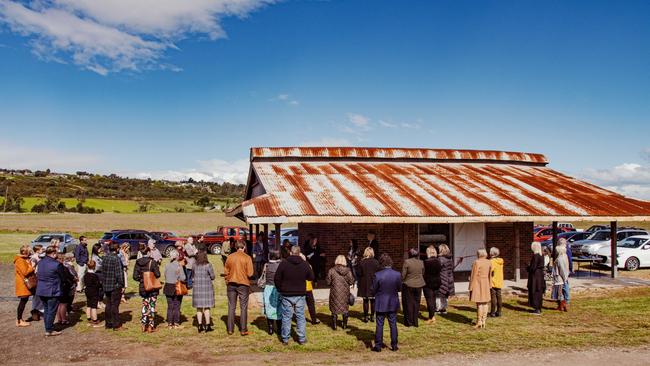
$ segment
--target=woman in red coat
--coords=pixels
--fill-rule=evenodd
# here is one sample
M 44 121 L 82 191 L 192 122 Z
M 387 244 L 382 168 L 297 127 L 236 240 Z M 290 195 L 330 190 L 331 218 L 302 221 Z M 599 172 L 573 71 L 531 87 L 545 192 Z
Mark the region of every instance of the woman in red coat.
M 24 246 L 20 248 L 19 255 L 14 256 L 15 276 L 15 291 L 16 295 L 19 299 L 19 305 L 18 303 L 16 326 L 19 327 L 25 327 L 31 324 L 23 320 L 22 316 L 26 305 L 32 292 L 28 287 L 26 283 L 26 279 L 34 275 L 34 270 L 29 259 L 30 255 L 30 246 Z

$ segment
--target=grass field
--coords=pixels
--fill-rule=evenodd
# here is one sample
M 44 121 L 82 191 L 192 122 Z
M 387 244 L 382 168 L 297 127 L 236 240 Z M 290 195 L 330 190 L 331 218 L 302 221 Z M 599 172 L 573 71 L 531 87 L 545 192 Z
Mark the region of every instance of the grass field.
M 540 318 L 529 314 L 523 298 L 506 298 L 503 318 L 489 319 L 486 330 L 474 330 L 471 323 L 475 318 L 475 305 L 466 301 L 453 300 L 448 315 L 438 317 L 436 325 L 422 325 L 418 328 L 406 328 L 399 324 L 400 353 L 384 352 L 372 357 L 377 361 L 402 361 L 406 358 L 414 358 L 449 353 L 476 353 L 540 349 L 584 349 L 594 347 L 633 346 L 650 343 L 650 309 L 647 305 L 650 289 L 631 289 L 592 295 L 578 294 L 573 297 L 569 314 L 546 309 Z M 354 362 L 371 357 L 368 349 L 374 336 L 374 324 L 360 322 L 361 304 L 353 306 L 348 329 L 334 331 L 329 328 L 329 311 L 326 305 L 319 306 L 318 311 L 322 324 L 307 326 L 308 344 L 300 347 L 293 341 L 288 347 L 282 346 L 277 337 L 266 335 L 266 322 L 259 307 L 249 309 L 250 330 L 254 333 L 244 339 L 236 334 L 227 337 L 224 322 L 227 315 L 224 278 L 218 276 L 215 281 L 216 307 L 212 314 L 215 332 L 199 335 L 192 324 L 195 311 L 191 306 L 191 298 L 184 299 L 182 309 L 185 329 L 172 331 L 164 328 L 164 317 L 166 313 L 166 301 L 159 298 L 157 311 L 162 329 L 158 333 L 143 335 L 139 329 L 140 298 L 136 296 L 120 308 L 124 316 L 128 321 L 128 330 L 116 336 L 128 339 L 127 343 L 142 342 L 158 345 L 173 345 L 177 347 L 204 347 L 216 355 L 237 355 L 244 358 L 248 354 L 267 354 L 281 360 L 290 357 L 297 362 L 329 363 Z M 211 255 L 211 260 L 218 274 L 223 271 L 219 258 Z M 77 326 L 81 332 L 92 332 L 100 330 Z M 136 284 L 130 280 L 129 292 L 136 292 Z M 554 304 L 547 302 L 548 308 Z M 389 336 L 386 329 L 385 340 Z
M 131 213 L 139 211 L 140 202 L 133 200 L 119 200 L 95 198 L 89 198 L 84 201 L 84 206 L 103 210 L 104 212 Z M 192 200 L 152 200 L 147 202 L 149 205 L 148 213 L 175 212 L 182 210 L 186 212 L 192 212 L 201 208 L 194 206 Z M 21 207 L 29 213 L 34 205 L 45 202 L 43 197 L 25 197 Z M 76 198 L 61 198 L 68 208 L 76 206 L 78 202 Z M 217 202 L 217 204 L 223 205 L 223 202 Z

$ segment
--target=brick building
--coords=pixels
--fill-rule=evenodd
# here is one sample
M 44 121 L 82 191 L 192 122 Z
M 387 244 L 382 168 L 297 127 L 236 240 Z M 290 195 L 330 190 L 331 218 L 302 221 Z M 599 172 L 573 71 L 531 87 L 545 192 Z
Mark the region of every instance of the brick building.
M 251 148 L 251 164 L 244 203 L 230 214 L 257 228 L 278 229 L 287 224 L 298 227 L 300 244 L 311 233 L 317 236 L 326 254 L 328 266 L 332 264 L 336 255 L 346 253 L 349 239 L 355 239 L 365 247 L 367 232 L 375 232 L 380 243 L 380 251 L 390 253 L 399 269 L 408 248 L 419 247 L 422 253 L 428 245 L 448 244 L 458 264 L 456 270 L 460 276 L 470 270 L 477 248 L 499 247 L 505 262 L 506 278 L 525 277 L 525 268 L 530 258 L 530 244 L 533 238 L 533 223 L 543 221 L 650 221 L 650 202 L 631 199 L 547 168 L 548 160 L 539 154 L 494 151 L 339 147 L 331 148 Z

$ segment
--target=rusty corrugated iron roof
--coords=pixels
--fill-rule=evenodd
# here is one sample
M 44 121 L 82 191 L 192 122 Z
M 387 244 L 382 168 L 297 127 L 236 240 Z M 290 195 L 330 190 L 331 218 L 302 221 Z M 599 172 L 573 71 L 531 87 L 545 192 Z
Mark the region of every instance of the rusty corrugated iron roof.
M 371 148 L 349 147 L 259 147 L 251 149 L 251 161 L 267 158 L 305 158 L 312 159 L 316 158 L 325 159 L 390 159 L 423 160 L 467 160 L 532 163 L 537 164 L 547 164 L 548 160 L 542 154 L 485 150 L 462 150 L 440 149 L 406 148 Z
M 557 217 L 572 220 L 621 217 L 650 220 L 650 202 L 635 200 L 567 176 L 544 166 L 527 164 L 527 156 L 539 162 L 547 160 L 541 154 L 521 154 L 523 161 L 506 163 L 497 157 L 504 156 L 512 160 L 512 153 L 491 152 L 497 161 L 491 163 L 478 154 L 475 162 L 442 160 L 438 156 L 431 161 L 405 161 L 403 155 L 408 152 L 412 156 L 436 154 L 441 150 L 375 149 L 365 152 L 355 147 L 355 154 L 376 156 L 374 150 L 389 151 L 397 160 L 377 160 L 370 157 L 364 160 L 329 159 L 300 160 L 292 161 L 290 157 L 303 158 L 317 153 L 314 147 L 294 153 L 275 149 L 253 152 L 252 156 L 282 156 L 286 159 L 253 161 L 252 166 L 255 176 L 266 192 L 243 203 L 243 213 L 249 223 L 281 222 L 444 222 L 550 220 Z M 351 154 L 353 148 L 329 149 L 325 154 Z

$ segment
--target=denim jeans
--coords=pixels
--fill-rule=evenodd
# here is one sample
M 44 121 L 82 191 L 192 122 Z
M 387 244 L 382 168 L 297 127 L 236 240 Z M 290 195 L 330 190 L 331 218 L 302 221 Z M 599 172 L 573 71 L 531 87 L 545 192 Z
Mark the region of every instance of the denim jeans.
M 188 289 L 192 289 L 193 287 L 193 272 L 191 269 L 187 269 L 186 267 L 185 272 L 186 272 L 187 286 Z
M 305 310 L 305 296 L 282 296 L 282 324 L 281 337 L 283 342 L 288 342 L 291 331 L 292 318 L 295 312 L 296 318 L 297 328 L 296 330 L 300 344 L 306 342 L 306 322 L 304 310 Z
M 40 297 L 41 300 L 44 306 L 44 321 L 45 331 L 49 333 L 50 332 L 54 331 L 54 322 L 59 303 L 58 297 Z
M 562 290 L 565 301 L 568 303 L 570 302 L 570 287 L 568 279 L 564 284 Z

